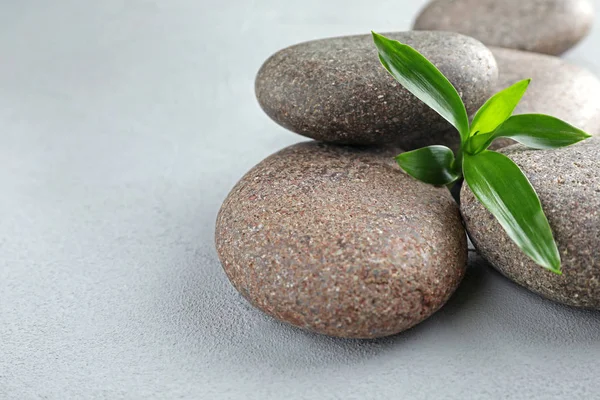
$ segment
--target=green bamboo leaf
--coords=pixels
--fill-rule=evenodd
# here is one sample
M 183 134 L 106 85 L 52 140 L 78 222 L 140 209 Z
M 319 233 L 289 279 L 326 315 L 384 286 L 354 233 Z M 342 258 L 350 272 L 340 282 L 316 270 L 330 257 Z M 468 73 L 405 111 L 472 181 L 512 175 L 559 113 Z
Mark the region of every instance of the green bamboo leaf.
M 405 44 L 387 38 L 372 31 L 374 41 L 379 53 L 379 57 L 382 64 L 395 79 L 403 85 L 406 89 L 452 124 L 460 132 L 462 144 L 466 142 L 469 132 L 469 121 L 465 106 L 457 91 L 449 81 L 435 66 L 416 50 Z
M 485 151 L 477 155 L 465 155 L 463 166 L 464 178 L 477 198 L 497 219 L 508 235 L 522 250 L 528 256 L 541 266 L 559 274 L 561 273 L 561 265 L 560 256 L 547 219 L 542 209 L 540 201 L 535 191 L 526 177 L 515 163 L 506 156 L 502 154 L 490 151 Z
M 531 79 L 527 79 L 519 82 L 499 92 L 492 97 L 480 108 L 475 116 L 471 125 L 471 136 L 475 133 L 485 134 L 493 131 L 510 117 L 529 86 Z
M 401 168 L 409 175 L 425 183 L 436 185 L 447 185 L 454 182 L 461 177 L 455 170 L 455 158 L 452 150 L 444 146 L 431 146 L 397 155 L 396 160 Z
M 536 149 L 552 149 L 568 146 L 591 137 L 589 134 L 557 118 L 551 116 L 539 114 L 524 114 L 514 116 L 510 118 L 495 131 L 490 134 L 474 136 L 470 140 L 468 147 L 476 152 L 485 150 L 496 138 L 503 137 L 511 138 L 523 144 Z

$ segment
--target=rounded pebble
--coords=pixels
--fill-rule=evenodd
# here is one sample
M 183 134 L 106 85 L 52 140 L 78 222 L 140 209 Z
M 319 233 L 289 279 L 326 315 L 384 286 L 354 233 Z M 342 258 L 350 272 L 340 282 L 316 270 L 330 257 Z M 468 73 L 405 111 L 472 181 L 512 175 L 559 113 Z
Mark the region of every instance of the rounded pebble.
M 392 144 L 407 150 L 434 144 L 444 144 L 454 147 L 460 142 L 457 132 L 448 122 L 402 87 L 382 66 L 371 35 L 360 35 L 318 40 L 300 44 L 279 51 L 265 62 L 258 73 L 255 86 L 257 98 L 262 108 L 274 121 L 296 133 L 318 140 L 331 143 L 359 145 Z M 498 71 L 494 57 L 484 45 L 474 39 L 454 33 L 432 32 L 405 32 L 384 34 L 391 38 L 413 46 L 422 53 L 444 73 L 455 86 L 465 102 L 468 112 L 473 113 L 487 100 L 496 84 Z
M 458 32 L 475 38 L 488 45 L 522 50 L 553 55 L 560 55 L 577 44 L 590 32 L 595 15 L 591 0 L 434 0 L 425 7 L 414 23 L 414 30 L 432 30 Z
M 513 281 L 549 299 L 572 306 L 596 309 L 600 309 L 600 137 L 595 137 L 569 147 L 555 150 L 532 150 L 518 144 L 501 150 L 520 166 L 536 190 L 552 229 L 562 258 L 562 275 L 555 274 L 539 266 L 525 255 L 510 239 L 491 213 L 478 202 L 467 185 L 463 185 L 461 196 L 461 209 L 469 235 L 480 254 L 498 270 Z
M 245 175 L 230 193 L 219 212 L 216 228 L 216 246 L 223 267 L 235 288 L 255 306 L 273 317 L 301 328 L 332 336 L 351 338 L 376 338 L 399 333 L 426 319 L 442 306 L 456 289 L 464 274 L 467 256 L 466 238 L 458 208 L 447 190 L 423 184 L 402 173 L 394 162 L 395 151 L 353 148 L 309 142 L 289 147 L 267 158 Z

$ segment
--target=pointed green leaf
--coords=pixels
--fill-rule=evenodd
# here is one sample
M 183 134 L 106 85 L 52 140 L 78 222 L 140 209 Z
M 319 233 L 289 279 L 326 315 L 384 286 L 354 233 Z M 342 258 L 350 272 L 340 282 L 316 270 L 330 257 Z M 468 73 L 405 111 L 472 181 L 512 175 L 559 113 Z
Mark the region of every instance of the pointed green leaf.
M 589 134 L 557 118 L 551 116 L 539 114 L 524 114 L 514 116 L 510 118 L 494 132 L 490 134 L 474 136 L 470 139 L 469 148 L 475 150 L 473 152 L 482 151 L 488 147 L 496 138 L 505 137 L 511 138 L 523 144 L 536 149 L 550 149 L 568 146 L 591 137 Z
M 403 153 L 396 157 L 398 164 L 406 173 L 419 180 L 426 183 L 436 185 L 447 185 L 454 182 L 461 177 L 455 170 L 455 158 L 452 150 L 444 146 L 431 146 L 412 151 Z
M 561 273 L 561 265 L 560 256 L 547 219 L 542 209 L 540 201 L 535 191 L 526 177 L 515 163 L 506 156 L 502 154 L 490 151 L 485 151 L 477 155 L 465 155 L 463 167 L 465 180 L 479 201 L 495 216 L 510 238 L 521 248 L 523 252 L 540 265 L 556 273 Z
M 492 97 L 480 108 L 475 116 L 471 125 L 471 135 L 477 132 L 484 134 L 494 131 L 499 126 L 507 120 L 511 115 L 528 88 L 531 79 L 527 79 L 519 82 L 499 92 Z
M 403 85 L 406 89 L 452 124 L 460 133 L 463 144 L 469 136 L 469 122 L 465 106 L 457 91 L 444 75 L 429 61 L 417 51 L 411 47 L 373 32 L 373 39 L 378 50 L 381 63 L 395 79 Z

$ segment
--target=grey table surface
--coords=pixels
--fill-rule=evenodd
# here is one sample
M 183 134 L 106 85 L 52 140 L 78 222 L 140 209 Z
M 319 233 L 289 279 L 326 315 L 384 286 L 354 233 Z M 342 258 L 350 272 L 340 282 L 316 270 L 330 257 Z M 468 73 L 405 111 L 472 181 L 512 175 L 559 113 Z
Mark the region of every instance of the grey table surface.
M 0 399 L 334 399 L 597 398 L 600 387 L 600 314 L 550 303 L 512 284 L 474 256 L 465 281 L 446 307 L 423 324 L 401 335 L 377 341 L 338 340 L 304 332 L 272 320 L 254 309 L 235 292 L 222 271 L 213 244 L 214 223 L 219 206 L 232 186 L 249 168 L 274 151 L 303 139 L 272 123 L 260 110 L 253 95 L 253 78 L 263 60 L 278 49 L 300 41 L 335 35 L 408 29 L 423 1 L 306 0 L 299 2 L 278 0 L 146 0 L 81 2 L 76 0 L 36 1 L 1 1 L 0 7 Z M 566 58 L 600 72 L 600 27 Z

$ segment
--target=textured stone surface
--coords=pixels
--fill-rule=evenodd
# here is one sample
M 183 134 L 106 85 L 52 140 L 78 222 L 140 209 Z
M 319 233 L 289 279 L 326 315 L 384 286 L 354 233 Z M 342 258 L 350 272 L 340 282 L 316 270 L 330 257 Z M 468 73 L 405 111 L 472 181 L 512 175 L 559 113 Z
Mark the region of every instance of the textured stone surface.
M 492 47 L 491 49 L 498 63 L 499 75 L 496 91 L 501 90 L 520 80 L 532 78 L 532 81 L 525 95 L 516 109 L 514 114 L 541 113 L 551 115 L 561 119 L 591 134 L 600 134 L 600 82 L 594 74 L 585 69 L 562 60 L 556 57 L 515 50 Z M 497 148 L 515 143 L 509 139 L 500 139 L 493 144 Z
M 589 33 L 593 23 L 594 15 L 593 4 L 588 0 L 434 0 L 423 10 L 414 23 L 414 30 L 434 30 L 458 32 L 475 38 L 488 45 L 524 50 L 554 55 L 559 55 L 571 48 Z
M 394 143 L 405 149 L 444 143 L 454 146 L 457 132 L 447 133 L 451 126 L 438 115 L 397 83 L 380 64 L 371 35 L 362 35 L 326 39 L 299 44 L 280 51 L 267 60 L 259 71 L 256 81 L 256 92 L 259 103 L 270 117 L 283 126 L 297 133 L 322 141 L 347 144 L 371 144 Z M 461 94 L 470 112 L 474 112 L 491 94 L 497 79 L 497 67 L 491 52 L 478 41 L 455 33 L 429 32 L 404 32 L 385 35 L 415 47 L 434 63 L 449 79 Z
M 502 150 L 522 168 L 537 192 L 554 233 L 562 258 L 563 276 L 556 275 L 538 266 L 520 251 L 508 237 L 499 224 L 486 209 L 477 202 L 467 185 L 463 185 L 461 209 L 470 237 L 480 253 L 502 273 L 514 281 L 547 298 L 569 305 L 588 308 L 600 309 L 600 138 L 596 137 L 573 146 L 557 150 L 537 151 L 515 145 Z
M 237 290 L 257 307 L 277 318 L 299 327 L 334 336 L 360 338 L 382 337 L 403 331 L 422 321 L 441 307 L 455 290 L 464 273 L 467 254 L 466 239 L 458 208 L 447 191 L 420 183 L 405 175 L 393 163 L 392 152 L 379 152 L 308 142 L 289 147 L 269 157 L 245 175 L 228 196 L 219 213 L 216 230 L 217 251 L 226 273 Z

